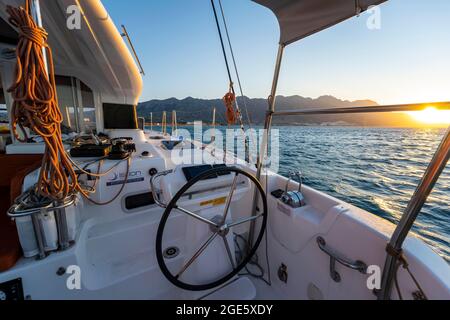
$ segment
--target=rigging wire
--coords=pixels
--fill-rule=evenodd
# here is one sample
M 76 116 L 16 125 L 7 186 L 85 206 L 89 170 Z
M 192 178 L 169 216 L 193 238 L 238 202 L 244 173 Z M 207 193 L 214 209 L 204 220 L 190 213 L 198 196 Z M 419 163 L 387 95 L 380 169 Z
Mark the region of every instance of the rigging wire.
M 252 127 L 245 98 L 243 91 L 239 73 L 229 32 L 221 0 L 218 0 L 219 5 L 231 55 L 237 79 L 240 92 L 244 106 L 247 118 L 248 126 Z M 248 264 L 253 266 L 258 270 L 260 274 L 255 273 L 249 270 L 247 265 L 245 268 L 247 275 L 260 279 L 268 285 L 271 286 L 271 274 L 268 253 L 268 245 L 267 230 L 265 239 L 266 245 L 265 251 L 268 275 L 268 280 L 265 279 L 265 272 L 263 268 L 259 263 L 257 254 L 255 255 L 251 262 Z M 216 8 L 213 0 L 211 2 L 218 31 L 222 50 L 227 70 L 230 86 L 230 90 L 233 95 L 236 96 L 227 55 L 221 30 Z M 241 129 L 245 137 L 245 141 L 246 157 L 248 154 L 247 162 L 249 162 L 250 156 L 249 143 L 248 138 L 245 134 L 245 130 L 241 113 L 237 99 L 235 99 L 236 108 L 239 121 L 240 121 Z M 242 254 L 242 251 L 237 240 L 240 236 L 236 235 L 235 242 L 239 253 Z M 228 93 L 225 98 L 229 98 Z M 267 180 L 266 182 L 266 189 L 267 187 Z M 255 143 L 254 139 L 251 140 Z
M 222 3 L 222 0 L 218 0 L 219 2 L 219 6 L 221 14 L 226 35 L 231 55 L 238 84 L 244 108 L 246 115 L 248 128 L 252 130 L 252 122 L 249 113 L 245 95 L 243 89 L 239 71 L 235 57 L 234 51 L 229 32 L 228 27 L 227 18 L 226 20 L 225 14 Z M 253 149 L 257 150 L 256 142 L 256 138 L 253 131 L 250 131 Z M 248 151 L 248 160 L 250 160 L 252 156 L 248 147 L 248 137 L 246 137 L 246 143 Z M 238 103 L 237 99 L 235 103 Z M 241 113 L 238 114 L 241 115 Z
M 219 36 L 223 55 L 227 71 L 229 82 L 230 91 L 224 98 L 225 103 L 228 109 L 228 102 L 230 101 L 231 93 L 235 98 L 236 94 L 230 68 L 230 66 L 227 55 L 223 37 L 217 12 L 216 7 L 214 0 L 211 0 L 211 3 L 214 16 Z M 245 136 L 245 129 L 241 111 L 237 99 L 234 99 L 234 103 L 236 107 L 236 111 L 240 125 L 242 131 L 244 136 Z M 248 139 L 249 138 L 245 137 L 245 144 L 246 155 L 250 156 L 248 144 Z M 230 37 L 227 30 L 227 35 L 230 46 L 231 44 Z M 222 18 L 226 22 L 223 10 L 222 11 Z M 233 52 L 233 59 L 235 62 L 234 56 Z M 226 149 L 224 153 L 226 155 Z M 237 64 L 234 65 L 237 66 Z M 230 123 L 230 121 L 227 122 Z
M 221 14 L 225 31 L 230 51 L 233 63 L 240 92 L 240 93 L 246 114 L 248 126 L 251 127 L 251 120 L 248 111 L 247 105 L 245 100 L 245 96 L 243 90 L 239 72 L 238 70 L 237 63 L 235 58 L 234 51 L 231 41 L 228 28 L 228 25 L 226 21 L 224 10 L 222 4 L 222 0 L 218 0 Z
M 410 277 L 416 287 L 418 291 L 413 293 L 413 298 L 416 300 L 428 300 L 428 298 L 419 282 L 411 270 L 407 259 L 402 250 L 399 251 L 394 249 L 388 244 L 387 250 L 388 254 L 398 259 L 394 272 L 394 284 L 399 300 L 403 300 L 404 298 L 401 292 L 401 289 L 399 284 L 398 277 L 399 271 L 401 267 L 405 270 Z
M 222 34 L 222 30 L 221 30 L 219 21 L 215 4 L 214 0 L 211 0 L 211 3 L 216 24 L 221 45 L 223 55 L 226 66 L 229 81 L 231 90 L 235 94 L 232 77 L 229 64 L 227 55 Z

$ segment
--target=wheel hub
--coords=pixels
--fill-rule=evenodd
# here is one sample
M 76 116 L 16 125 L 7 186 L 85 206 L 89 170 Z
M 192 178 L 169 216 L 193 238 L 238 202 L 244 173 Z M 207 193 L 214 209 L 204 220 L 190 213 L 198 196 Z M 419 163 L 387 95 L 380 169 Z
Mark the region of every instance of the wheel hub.
M 217 224 L 217 227 L 213 226 L 211 226 L 211 231 L 218 234 L 218 235 L 222 237 L 226 237 L 228 234 L 230 230 L 230 228 L 227 223 L 224 223 L 223 221 L 223 217 L 219 215 L 211 219 L 211 221 Z

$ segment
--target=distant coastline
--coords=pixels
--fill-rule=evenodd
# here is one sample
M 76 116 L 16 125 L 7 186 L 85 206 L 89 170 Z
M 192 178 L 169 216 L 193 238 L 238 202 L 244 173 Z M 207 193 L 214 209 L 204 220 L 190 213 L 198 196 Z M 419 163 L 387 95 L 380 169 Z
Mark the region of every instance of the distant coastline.
M 441 125 L 428 125 L 406 126 L 363 126 L 355 124 L 350 124 L 346 125 L 342 124 L 338 125 L 324 124 L 315 124 L 289 123 L 287 124 L 277 124 L 273 125 L 273 128 L 282 127 L 300 127 L 323 128 L 337 128 L 335 129 L 343 128 L 366 129 L 412 129 L 435 130 L 440 130 L 447 129 L 449 126 Z M 161 123 L 154 123 L 146 122 L 145 125 L 148 130 L 152 126 L 155 128 L 161 128 Z M 178 127 L 193 127 L 194 123 L 182 123 L 178 122 Z M 202 125 L 207 128 L 213 127 L 213 123 L 208 123 L 202 122 Z M 263 124 L 252 124 L 251 128 L 263 128 Z M 224 128 L 228 126 L 225 124 L 221 124 L 217 123 L 216 126 L 218 128 Z M 167 127 L 170 132 L 171 125 L 167 123 Z M 245 123 L 245 128 L 246 130 L 250 127 Z M 235 125 L 233 128 L 239 129 L 239 126 Z
M 295 116 L 276 117 L 273 125 L 290 126 L 314 126 L 337 127 L 359 127 L 382 128 L 443 128 L 443 125 L 425 125 L 416 121 L 408 114 L 399 112 L 400 113 L 354 114 Z M 176 110 L 179 125 L 192 123 L 196 121 L 211 124 L 214 108 L 216 108 L 216 117 L 217 125 L 225 125 L 225 107 L 221 99 L 200 99 L 189 97 L 182 99 L 173 98 L 162 100 L 153 100 L 139 103 L 137 111 L 140 117 L 144 117 L 150 125 L 151 114 L 154 123 L 161 123 L 163 111 L 167 113 L 167 124 L 171 123 L 171 112 Z M 277 110 L 287 110 L 325 108 L 358 107 L 363 106 L 377 106 L 377 102 L 370 100 L 360 100 L 354 101 L 342 100 L 329 95 L 316 98 L 307 98 L 296 95 L 287 97 L 283 96 L 277 96 Z M 260 125 L 264 124 L 267 105 L 267 99 L 243 97 L 245 98 L 238 98 L 245 124 Z

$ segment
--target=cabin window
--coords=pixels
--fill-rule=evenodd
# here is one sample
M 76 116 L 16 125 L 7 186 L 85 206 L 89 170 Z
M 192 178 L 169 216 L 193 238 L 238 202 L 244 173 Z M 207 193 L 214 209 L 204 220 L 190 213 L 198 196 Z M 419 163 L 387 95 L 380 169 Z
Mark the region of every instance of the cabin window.
M 56 76 L 55 79 L 59 106 L 63 116 L 62 130 L 63 134 L 69 134 L 75 132 L 84 132 L 88 133 L 95 132 L 96 128 L 96 121 L 95 104 L 93 92 L 88 86 L 76 78 L 64 76 Z M 0 133 L 5 141 L 5 136 L 9 131 L 9 119 L 5 96 L 2 79 L 0 74 Z M 0 140 L 0 153 L 5 143 Z M 33 131 L 29 133 L 33 136 Z
M 76 132 L 84 132 L 88 133 L 95 132 L 96 128 L 96 121 L 94 97 L 92 90 L 85 84 L 81 81 L 73 77 L 57 76 L 56 81 L 58 101 L 63 117 L 63 133 Z
M 59 106 L 61 110 L 63 118 L 63 132 L 69 129 L 76 132 L 79 131 L 78 114 L 78 110 L 76 98 L 76 89 L 73 84 L 73 79 L 70 77 L 56 76 L 56 84 L 58 99 Z
M 80 86 L 82 102 L 83 110 L 83 124 L 85 132 L 95 132 L 96 128 L 96 116 L 95 107 L 94 96 L 92 91 L 87 85 L 80 81 Z

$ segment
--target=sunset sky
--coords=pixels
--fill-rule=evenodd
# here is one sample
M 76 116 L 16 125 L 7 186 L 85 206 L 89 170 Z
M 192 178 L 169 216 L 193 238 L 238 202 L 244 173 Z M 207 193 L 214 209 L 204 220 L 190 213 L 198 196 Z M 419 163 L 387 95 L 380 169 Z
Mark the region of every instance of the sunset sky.
M 298 95 L 314 98 L 323 95 L 330 95 L 347 100 L 370 99 L 382 104 L 440 101 L 450 101 L 450 42 L 449 38 L 450 22 L 450 0 L 391 0 L 381 6 L 381 30 L 369 30 L 366 25 L 368 14 L 364 14 L 292 45 L 287 49 L 279 87 L 279 95 Z M 147 74 L 144 79 L 145 88 L 141 100 L 192 97 L 203 98 L 219 98 L 226 92 L 228 84 L 224 62 L 209 0 L 132 0 L 128 1 L 102 0 L 117 25 L 125 24 L 132 37 Z M 279 35 L 278 24 L 273 14 L 267 9 L 248 0 L 222 0 L 226 14 L 244 88 L 244 93 L 250 97 L 267 97 L 270 88 Z

